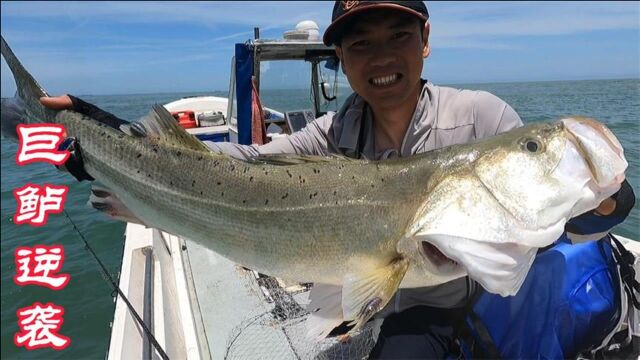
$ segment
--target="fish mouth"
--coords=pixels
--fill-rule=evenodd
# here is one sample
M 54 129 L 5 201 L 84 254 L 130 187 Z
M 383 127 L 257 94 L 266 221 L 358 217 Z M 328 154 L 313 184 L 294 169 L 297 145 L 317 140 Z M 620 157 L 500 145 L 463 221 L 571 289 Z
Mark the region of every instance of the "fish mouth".
M 625 178 L 624 172 L 628 165 L 624 155 L 624 151 L 621 144 L 612 132 L 604 125 L 592 119 L 577 117 L 561 120 L 569 141 L 584 160 L 594 182 L 599 188 L 606 188 L 620 184 Z
M 461 266 L 458 262 L 447 256 L 441 251 L 435 245 L 425 241 L 422 241 L 422 254 L 434 265 L 439 268 L 456 266 L 455 267 Z

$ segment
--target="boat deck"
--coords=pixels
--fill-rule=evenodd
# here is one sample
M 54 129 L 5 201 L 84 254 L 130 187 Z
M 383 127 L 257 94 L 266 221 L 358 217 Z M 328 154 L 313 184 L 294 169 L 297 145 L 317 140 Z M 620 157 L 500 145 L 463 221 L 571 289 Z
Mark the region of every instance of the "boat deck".
M 179 359 L 365 359 L 374 344 L 379 321 L 370 322 L 363 331 L 346 343 L 340 343 L 335 337 L 318 342 L 307 339 L 304 321 L 307 314 L 304 309 L 309 300 L 307 288 L 299 286 L 282 286 L 274 278 L 266 277 L 237 265 L 199 244 L 157 230 L 134 224 L 128 224 L 120 282 L 121 288 L 170 358 Z M 141 328 L 135 321 L 122 299 L 118 296 L 117 300 L 108 359 L 132 358 L 137 359 L 160 358 Z M 640 255 L 640 242 L 618 237 L 630 251 Z M 636 276 L 640 281 L 640 271 Z
M 319 342 L 307 339 L 305 326 L 306 312 L 304 308 L 309 302 L 307 289 L 296 285 L 284 288 L 274 278 L 266 277 L 237 265 L 196 243 L 187 241 L 187 252 L 193 278 L 193 282 L 211 355 L 213 359 L 329 359 L 361 359 L 366 357 L 375 341 L 372 336 L 374 327 L 379 324 L 373 323 L 348 343 L 340 343 L 335 337 Z
M 187 242 L 187 250 L 193 276 L 193 283 L 195 288 L 209 347 L 213 359 L 233 358 L 252 359 L 263 359 L 258 350 L 264 346 L 270 346 L 274 348 L 273 358 L 284 359 L 296 359 L 295 355 L 288 343 L 285 333 L 277 327 L 263 326 L 264 333 L 259 334 L 260 341 L 266 343 L 262 344 L 257 343 L 255 338 L 243 335 L 243 327 L 251 326 L 256 321 L 269 315 L 275 306 L 262 300 L 262 295 L 256 292 L 260 291 L 252 272 L 246 270 L 213 252 L 193 242 Z M 242 354 L 234 354 L 228 353 L 233 349 L 242 350 Z

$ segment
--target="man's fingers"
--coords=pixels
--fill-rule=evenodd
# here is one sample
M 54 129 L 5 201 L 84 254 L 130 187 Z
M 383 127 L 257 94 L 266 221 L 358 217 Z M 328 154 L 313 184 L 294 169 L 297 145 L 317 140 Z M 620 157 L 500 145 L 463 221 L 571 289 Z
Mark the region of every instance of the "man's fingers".
M 47 107 L 54 110 L 60 110 L 71 109 L 73 106 L 71 99 L 68 95 L 63 95 L 56 97 L 42 97 L 39 99 L 42 104 Z
M 604 200 L 603 200 L 599 206 L 595 209 L 595 214 L 597 215 L 601 215 L 606 216 L 612 214 L 616 208 L 617 202 L 612 198 L 608 198 Z

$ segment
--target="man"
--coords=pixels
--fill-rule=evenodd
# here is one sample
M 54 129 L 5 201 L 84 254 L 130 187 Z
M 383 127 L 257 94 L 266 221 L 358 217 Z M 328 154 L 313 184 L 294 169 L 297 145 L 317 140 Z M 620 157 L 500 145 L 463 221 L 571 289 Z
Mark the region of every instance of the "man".
M 334 45 L 344 73 L 355 93 L 348 97 L 338 113 L 330 113 L 318 119 L 300 131 L 262 146 L 244 146 L 228 143 L 207 143 L 212 149 L 242 159 L 262 154 L 285 153 L 324 155 L 335 153 L 355 158 L 378 159 L 409 156 L 446 146 L 468 142 L 501 133 L 522 125 L 522 121 L 513 109 L 499 98 L 486 92 L 463 90 L 437 86 L 421 78 L 423 61 L 430 55 L 428 11 L 422 2 L 400 1 L 370 2 L 336 1 L 333 11 L 332 22 L 324 34 L 324 44 Z M 477 286 L 467 277 L 462 277 L 445 284 L 432 287 L 400 290 L 379 315 L 385 318 L 371 358 L 444 358 L 454 350 L 456 325 L 463 317 L 465 305 Z M 123 121 L 74 97 L 63 96 L 58 98 L 42 98 L 42 104 L 55 109 L 70 108 L 115 125 Z M 80 166 L 72 162 L 66 165 L 78 179 L 89 178 Z M 615 200 L 604 202 L 600 210 L 611 213 L 615 207 Z M 79 153 L 75 160 L 82 161 Z

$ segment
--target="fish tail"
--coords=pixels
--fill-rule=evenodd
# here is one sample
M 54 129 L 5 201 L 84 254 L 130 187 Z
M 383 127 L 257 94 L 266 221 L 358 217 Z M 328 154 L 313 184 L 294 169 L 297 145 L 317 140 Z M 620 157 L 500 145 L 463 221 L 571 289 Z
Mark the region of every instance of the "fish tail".
M 16 137 L 10 131 L 14 131 L 18 123 L 30 124 L 37 123 L 60 123 L 56 118 L 58 111 L 47 108 L 42 105 L 38 99 L 49 96 L 47 92 L 43 89 L 28 71 L 23 66 L 5 40 L 4 37 L 0 36 L 0 47 L 1 53 L 12 73 L 17 87 L 15 98 L 2 101 L 2 135 L 10 137 Z

